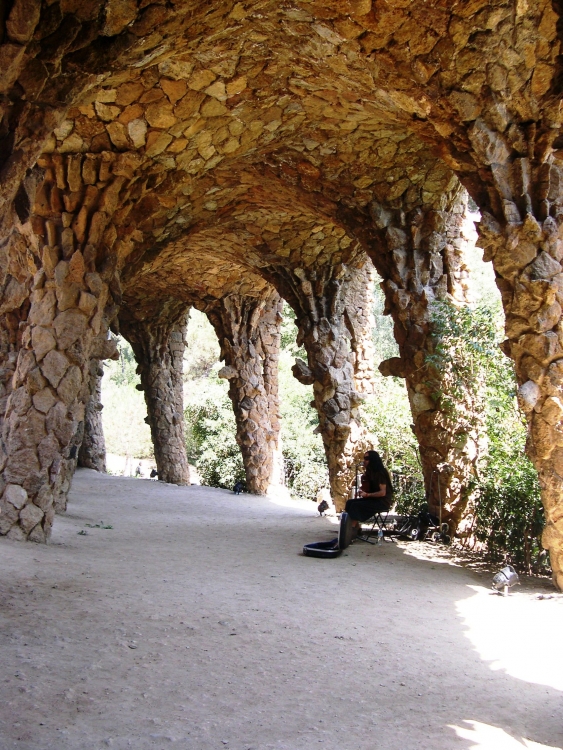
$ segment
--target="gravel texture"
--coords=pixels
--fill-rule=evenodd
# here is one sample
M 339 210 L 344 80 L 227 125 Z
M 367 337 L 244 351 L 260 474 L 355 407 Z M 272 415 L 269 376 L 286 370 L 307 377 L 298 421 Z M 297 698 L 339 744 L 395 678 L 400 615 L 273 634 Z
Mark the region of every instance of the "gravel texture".
M 66 515 L 57 517 L 49 546 L 0 539 L 0 748 L 28 750 L 174 749 L 199 750 L 297 750 L 321 747 L 330 750 L 444 750 L 482 748 L 562 747 L 561 715 L 563 667 L 557 645 L 563 617 L 563 599 L 544 586 L 526 583 L 506 600 L 487 589 L 491 577 L 460 567 L 427 545 L 368 545 L 357 542 L 335 561 L 306 558 L 300 554 L 304 543 L 329 539 L 335 532 L 334 521 L 316 516 L 314 505 L 243 495 L 202 487 L 181 487 L 77 471 Z

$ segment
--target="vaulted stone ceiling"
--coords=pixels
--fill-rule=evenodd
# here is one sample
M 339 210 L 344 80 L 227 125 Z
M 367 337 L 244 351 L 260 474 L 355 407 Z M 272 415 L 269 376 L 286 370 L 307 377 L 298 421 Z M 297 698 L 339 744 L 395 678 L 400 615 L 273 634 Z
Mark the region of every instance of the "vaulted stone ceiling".
M 288 231 L 299 222 L 299 213 L 312 216 L 311 239 L 319 222 L 333 220 L 332 238 L 357 223 L 371 201 L 443 207 L 444 196 L 456 182 L 451 165 L 483 207 L 500 210 L 498 189 L 486 191 L 494 176 L 486 155 L 480 164 L 473 145 L 484 140 L 489 161 L 498 162 L 496 130 L 506 131 L 514 151 L 526 152 L 528 139 L 519 124 L 538 120 L 539 101 L 548 97 L 558 52 L 555 14 L 550 3 L 491 4 L 482 0 L 414 4 L 410 2 L 289 3 L 157 4 L 127 2 L 51 4 L 40 12 L 37 3 L 20 0 L 8 18 L 2 51 L 8 61 L 2 80 L 9 85 L 4 103 L 5 143 L 19 148 L 18 165 L 9 159 L 5 169 L 6 185 L 25 160 L 22 154 L 44 151 L 40 165 L 57 167 L 60 154 L 71 154 L 68 189 L 79 189 L 81 175 L 95 201 L 96 184 L 113 175 L 114 205 L 104 206 L 111 218 L 108 242 L 119 240 L 120 265 L 134 260 L 137 270 L 142 253 L 184 237 L 186 247 L 195 232 L 201 247 L 204 229 L 235 232 L 241 253 L 280 253 L 284 222 Z M 351 240 L 340 236 L 331 250 Z M 58 123 L 41 147 L 41 136 Z M 543 114 L 543 127 L 553 125 Z
M 0 347 L 7 362 L 0 381 L 19 389 L 7 408 L 8 475 L 20 481 L 23 464 L 18 453 L 29 440 L 22 416 L 40 380 L 23 385 L 37 352 L 60 364 L 55 390 L 68 365 L 69 320 L 84 329 L 83 354 L 74 353 L 73 380 L 56 393 L 68 407 L 49 450 L 65 450 L 82 408 L 75 392 L 86 377 L 86 358 L 98 350 L 88 337 L 99 338 L 118 314 L 126 324 L 169 313 L 169 329 L 188 304 L 212 312 L 241 357 L 246 342 L 260 337 L 255 316 L 268 306 L 268 326 L 275 328 L 279 301 L 272 286 L 293 305 L 311 367 L 298 367 L 300 379 L 313 384 L 323 438 L 336 466 L 352 435 L 358 397 L 351 373 L 360 361 L 351 351 L 365 351 L 359 320 L 365 318 L 366 298 L 348 308 L 352 287 L 360 298 L 368 287 L 367 255 L 380 273 L 402 358 L 387 369 L 405 377 L 427 482 L 436 466 L 445 459 L 457 468 L 444 485 L 454 518 L 475 461 L 475 435 L 444 417 L 433 400 L 425 360 L 433 345 L 428 305 L 437 297 L 463 298 L 465 278 L 460 230 L 465 187 L 481 209 L 480 242 L 495 267 L 507 318 L 505 350 L 514 360 L 531 433 L 530 452 L 540 472 L 548 524 L 545 538 L 563 587 L 563 452 L 563 387 L 557 366 L 563 368 L 563 231 L 560 32 L 563 9 L 559 0 L 377 0 L 208 2 L 131 0 L 11 0 L 0 15 L 0 264 L 4 294 L 0 308 Z M 26 535 L 38 516 L 36 499 L 24 506 Z M 27 499 L 39 497 L 46 469 L 42 464 Z M 354 451 L 350 451 L 335 491 L 342 493 Z M 38 445 L 46 419 L 33 412 Z M 164 350 L 166 335 L 159 343 L 147 328 L 152 348 Z M 29 461 L 43 461 L 32 440 Z

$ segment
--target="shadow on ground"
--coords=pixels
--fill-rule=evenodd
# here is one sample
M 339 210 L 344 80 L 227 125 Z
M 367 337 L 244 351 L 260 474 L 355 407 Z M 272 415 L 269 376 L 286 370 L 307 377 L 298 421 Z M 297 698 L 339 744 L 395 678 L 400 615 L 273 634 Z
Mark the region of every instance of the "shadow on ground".
M 0 586 L 0 748 L 76 750 L 171 748 L 249 750 L 323 748 L 330 750 L 439 750 L 561 748 L 563 740 L 560 718 L 563 675 L 559 644 L 563 610 L 563 599 L 538 600 L 531 588 L 505 599 L 488 592 L 489 578 L 443 561 L 417 558 L 409 547 L 354 545 L 336 560 L 316 560 L 299 555 L 304 543 L 326 539 L 335 532 L 329 521 L 315 516 L 314 504 L 288 504 L 201 487 L 180 488 L 144 481 L 103 476 L 84 470 L 77 472 L 67 515 L 57 519 L 52 543 L 48 547 L 0 540 L 2 579 Z

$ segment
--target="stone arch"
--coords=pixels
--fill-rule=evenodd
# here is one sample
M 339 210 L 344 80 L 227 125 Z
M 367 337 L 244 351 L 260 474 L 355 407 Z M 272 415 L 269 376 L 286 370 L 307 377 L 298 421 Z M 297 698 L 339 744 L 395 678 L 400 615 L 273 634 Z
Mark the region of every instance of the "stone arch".
M 115 2 L 93 2 L 84 7 L 14 0 L 0 38 L 2 117 L 1 143 L 3 251 L 3 285 L 8 302 L 2 322 L 9 347 L 6 373 L 15 367 L 14 390 L 8 397 L 3 431 L 8 465 L 20 450 L 36 450 L 15 438 L 26 402 L 19 404 L 31 359 L 36 314 L 41 297 L 52 298 L 40 275 L 56 260 L 69 263 L 79 251 L 87 272 L 100 275 L 104 304 L 83 281 L 80 291 L 94 296 L 104 325 L 114 318 L 121 303 L 122 273 L 174 241 L 207 228 L 219 227 L 247 201 L 267 212 L 269 203 L 323 215 L 359 241 L 375 263 L 389 251 L 382 238 L 381 215 L 390 214 L 392 226 L 414 230 L 421 210 L 425 227 L 451 206 L 450 197 L 457 178 L 482 209 L 481 238 L 496 268 L 507 316 L 507 352 L 515 360 L 523 404 L 529 414 L 531 454 L 540 473 L 547 516 L 546 538 L 560 586 L 563 538 L 560 505 L 559 429 L 560 219 L 560 49 L 558 8 L 548 0 L 531 3 L 460 3 L 446 7 L 439 3 L 336 3 L 293 9 L 277 4 L 262 6 L 259 15 L 225 2 L 210 9 L 185 3 L 139 9 Z M 242 239 L 265 276 L 279 270 L 279 251 L 272 252 L 279 229 L 254 232 L 252 220 L 245 222 Z M 35 191 L 31 172 L 36 165 L 46 173 L 45 185 Z M 329 267 L 347 264 L 337 249 L 331 248 Z M 389 293 L 389 305 L 400 321 L 399 296 Z M 289 247 L 284 267 L 300 268 Z M 42 511 L 41 502 L 26 521 L 26 529 Z M 61 293 L 71 297 L 77 290 L 64 284 Z M 81 356 L 88 360 L 89 333 Z M 408 240 L 408 254 L 417 250 Z
M 181 485 L 190 484 L 190 475 L 185 447 L 183 417 L 183 357 L 185 342 L 186 319 L 188 308 L 181 300 L 170 299 L 160 302 L 152 315 L 138 309 L 133 313 L 124 305 L 119 316 L 119 329 L 131 345 L 137 362 L 137 371 L 140 376 L 140 388 L 144 393 L 159 479 L 166 482 Z
M 266 494 L 271 486 L 283 482 L 281 475 L 280 424 L 278 388 L 278 366 L 280 341 L 281 299 L 271 287 L 263 297 L 243 297 L 239 295 L 229 295 L 206 307 L 206 313 L 217 334 L 221 348 L 221 355 L 226 364 L 219 372 L 219 377 L 229 380 L 229 395 L 232 402 L 237 424 L 237 440 L 243 457 L 248 489 L 255 494 Z
M 225 364 L 222 373 L 229 382 L 229 392 L 237 424 L 237 441 L 241 449 L 249 491 L 264 495 L 270 485 L 281 482 L 279 449 L 280 437 L 277 373 L 279 348 L 280 298 L 272 287 L 251 267 L 242 265 L 233 249 L 236 244 L 236 238 L 223 238 L 224 245 L 230 245 L 230 253 L 217 252 L 217 248 L 199 243 L 197 238 L 188 238 L 165 245 L 159 253 L 139 261 L 124 277 L 124 307 L 120 317 L 121 329 L 132 342 L 136 335 L 135 330 L 146 326 L 146 321 L 162 315 L 167 306 L 166 295 L 176 294 L 174 304 L 185 308 L 192 306 L 205 313 L 215 329 Z M 158 398 L 162 402 L 164 389 L 160 387 Z M 163 439 L 170 440 L 170 431 L 166 430 Z M 176 444 L 183 446 L 183 439 Z
M 223 286 L 225 280 L 250 300 L 270 284 L 295 308 L 301 335 L 307 347 L 311 365 L 320 376 L 311 380 L 317 391 L 315 405 L 320 412 L 320 429 L 326 449 L 335 500 L 343 506 L 351 485 L 352 468 L 365 447 L 358 409 L 362 396 L 371 386 L 370 367 L 362 357 L 371 351 L 369 323 L 371 319 L 368 300 L 371 277 L 368 260 L 358 245 L 330 218 L 308 208 L 296 207 L 287 190 L 282 203 L 272 201 L 263 191 L 225 210 L 218 225 L 196 227 L 186 239 L 165 245 L 159 253 L 139 260 L 125 276 L 125 284 L 138 286 L 140 277 L 145 275 L 153 286 L 156 282 L 155 272 L 161 276 L 163 285 L 176 288 L 170 280 L 171 269 L 183 279 L 190 279 L 195 304 L 199 309 L 212 310 L 214 305 L 201 301 L 229 293 L 230 287 Z M 320 325 L 326 325 L 329 318 L 334 329 L 321 346 L 315 341 Z M 331 387 L 326 377 L 342 391 L 338 400 L 333 399 L 326 409 L 334 407 L 328 417 L 324 411 Z M 326 364 L 335 357 L 334 344 L 335 339 L 342 350 L 337 357 L 335 380 L 327 371 Z M 306 291 L 308 274 L 315 280 L 315 293 Z M 178 247 L 186 248 L 186 254 L 178 260 Z M 197 257 L 197 275 L 186 269 L 192 268 Z M 222 330 L 215 317 L 215 329 Z M 236 262 L 238 271 L 228 265 Z M 319 296 L 318 306 L 314 300 L 315 294 Z M 342 434 L 335 440 L 335 430 Z

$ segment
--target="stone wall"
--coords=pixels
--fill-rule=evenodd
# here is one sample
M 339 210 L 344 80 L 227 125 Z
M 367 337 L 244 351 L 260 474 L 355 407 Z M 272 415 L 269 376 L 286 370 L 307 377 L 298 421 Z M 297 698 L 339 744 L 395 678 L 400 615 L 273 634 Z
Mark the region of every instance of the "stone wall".
M 559 3 L 486 0 L 449 4 L 432 0 L 283 5 L 277 2 L 196 4 L 183 0 L 167 5 L 94 0 L 86 4 L 13 0 L 0 22 L 0 277 L 3 291 L 0 384 L 7 402 L 3 428 L 6 465 L 20 463 L 25 449 L 30 476 L 45 477 L 56 459 L 41 467 L 36 449 L 44 418 L 33 416 L 37 429 L 20 433 L 35 387 L 27 378 L 46 361 L 79 368 L 84 394 L 91 342 L 116 315 L 120 306 L 131 316 L 157 313 L 159 301 L 173 299 L 204 308 L 231 294 L 258 296 L 271 284 L 302 310 L 304 341 L 314 330 L 327 341 L 310 340 L 311 371 L 323 347 L 352 366 L 353 393 L 359 393 L 360 360 L 337 350 L 329 335 L 343 330 L 337 311 L 341 294 L 321 286 L 319 300 L 306 301 L 302 285 L 335 282 L 334 270 L 354 265 L 359 240 L 379 270 L 389 258 L 386 294 L 400 336 L 405 335 L 419 353 L 428 350 L 425 330 L 414 344 L 415 315 L 428 315 L 416 281 L 418 269 L 427 269 L 432 281 L 421 284 L 440 294 L 439 263 L 451 294 L 457 259 L 448 235 L 457 218 L 450 196 L 461 181 L 484 214 L 481 236 L 498 274 L 508 320 L 506 350 L 515 360 L 530 423 L 530 449 L 542 478 L 549 527 L 545 539 L 559 572 L 562 543 L 556 451 L 543 443 L 560 423 L 553 413 L 545 373 L 559 358 L 557 347 L 544 355 L 530 346 L 553 346 L 558 333 L 557 283 L 559 258 L 561 129 Z M 6 520 L 24 512 L 23 535 L 51 523 L 42 519 L 51 502 L 30 503 L 44 483 L 37 478 L 23 493 L 10 488 Z M 60 419 L 76 426 L 83 398 L 77 396 Z M 411 371 L 411 401 L 417 409 L 426 393 Z M 58 433 L 56 455 L 68 450 L 71 428 Z M 435 434 L 454 435 L 460 426 L 442 425 Z M 322 297 L 339 301 L 333 311 L 322 310 Z M 432 246 L 432 233 L 448 240 L 439 250 Z M 67 352 L 78 341 L 81 351 L 76 363 Z M 18 474 L 6 469 L 10 484 L 22 487 Z M 445 442 L 437 452 L 451 458 Z M 402 231 L 408 238 L 391 249 Z M 529 369 L 531 356 L 542 370 Z M 378 227 L 387 214 L 392 224 Z M 78 337 L 67 345 L 71 328 Z
M 19 319 L 17 336 L 12 337 L 7 362 L 13 361 L 16 348 L 17 356 L 2 427 L 2 531 L 14 538 L 30 538 L 40 541 L 48 537 L 55 509 L 64 507 L 69 483 L 69 460 L 75 465 L 77 448 L 81 438 L 85 404 L 89 395 L 89 370 L 91 353 L 106 346 L 104 342 L 107 331 L 109 288 L 96 270 L 96 247 L 85 242 L 92 239 L 92 225 L 87 235 L 88 213 L 82 202 L 82 195 L 72 191 L 73 161 L 60 159 L 52 169 L 45 161 L 43 177 L 27 188 L 28 206 L 9 238 L 10 248 L 22 248 L 19 255 L 20 285 L 29 285 L 31 293 L 26 304 L 6 314 L 4 321 Z M 18 275 L 12 265 L 4 269 L 8 289 Z M 77 212 L 82 214 L 82 223 L 72 225 Z
M 92 358 L 89 369 L 90 383 L 89 388 L 90 394 L 85 408 L 83 436 L 78 453 L 78 466 L 93 469 L 100 472 L 106 472 L 106 450 L 101 413 L 103 408 L 101 397 L 101 392 L 103 369 L 100 362 Z
M 270 290 L 267 296 L 255 298 L 230 295 L 219 301 L 207 310 L 207 315 L 215 330 L 221 347 L 221 357 L 226 364 L 219 372 L 219 376 L 228 380 L 230 397 L 233 405 L 237 427 L 236 439 L 242 454 L 248 490 L 256 494 L 266 494 L 273 481 L 279 482 L 281 478 L 279 468 L 275 464 L 279 462 L 280 440 L 280 423 L 278 389 L 278 368 L 282 301 L 274 290 Z
M 121 330 L 133 348 L 141 381 L 139 388 L 144 392 L 148 415 L 147 420 L 150 427 L 156 462 L 160 480 L 180 485 L 191 484 L 184 435 L 183 392 L 183 359 L 187 309 L 183 303 L 170 302 L 161 306 L 160 316 L 152 319 L 132 320 L 125 317 L 120 318 Z
M 351 492 L 355 468 L 367 446 L 360 416 L 362 394 L 355 387 L 360 383 L 363 391 L 369 390 L 369 377 L 365 377 L 368 370 L 360 369 L 356 352 L 367 346 L 372 331 L 363 327 L 371 321 L 371 316 L 363 306 L 365 301 L 361 296 L 358 300 L 351 292 L 357 276 L 368 287 L 370 275 L 365 267 L 367 259 L 360 254 L 356 266 L 342 266 L 296 270 L 294 276 L 286 281 L 285 288 L 296 313 L 298 329 L 298 344 L 303 345 L 307 352 L 308 362 L 297 359 L 292 372 L 301 383 L 313 386 L 313 405 L 317 411 L 319 419 L 318 431 L 322 437 L 328 466 L 332 497 L 337 509 L 342 510 Z

